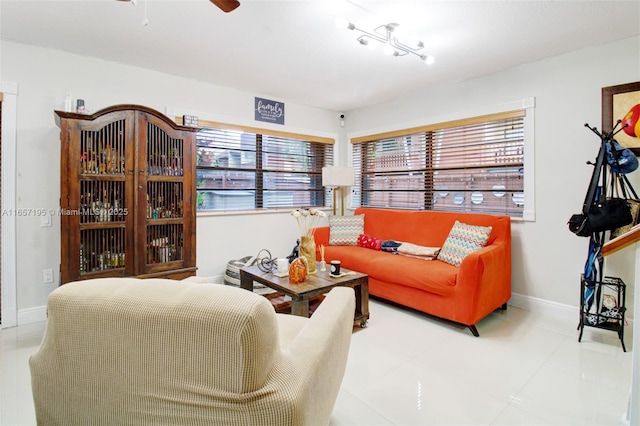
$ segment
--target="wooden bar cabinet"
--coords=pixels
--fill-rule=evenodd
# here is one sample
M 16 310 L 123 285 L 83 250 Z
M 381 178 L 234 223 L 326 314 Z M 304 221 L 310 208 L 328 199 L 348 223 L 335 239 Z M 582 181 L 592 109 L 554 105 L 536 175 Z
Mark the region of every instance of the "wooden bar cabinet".
M 196 244 L 195 136 L 197 128 L 178 125 L 158 111 L 140 105 L 115 105 L 101 110 L 91 115 L 57 111 L 54 115 L 60 131 L 61 149 L 61 192 L 60 207 L 61 229 L 61 284 L 90 278 L 135 276 L 181 279 L 196 274 Z

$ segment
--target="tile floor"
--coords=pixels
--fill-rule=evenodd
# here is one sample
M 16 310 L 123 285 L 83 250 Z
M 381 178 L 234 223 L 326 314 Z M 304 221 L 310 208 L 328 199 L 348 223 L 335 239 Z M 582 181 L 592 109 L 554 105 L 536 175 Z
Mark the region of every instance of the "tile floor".
M 623 353 L 615 332 L 586 328 L 582 343 L 577 342 L 576 323 L 512 307 L 505 311 L 496 311 L 478 325 L 481 338 L 474 338 L 468 329 L 372 300 L 369 327 L 354 331 L 346 372 L 331 421 L 332 426 L 349 425 L 620 425 L 627 408 L 631 383 L 631 326 L 626 329 L 625 341 L 629 352 Z M 1 364 L 0 425 L 35 425 L 27 360 L 42 338 L 45 323 L 36 323 L 2 330 L 0 338 Z

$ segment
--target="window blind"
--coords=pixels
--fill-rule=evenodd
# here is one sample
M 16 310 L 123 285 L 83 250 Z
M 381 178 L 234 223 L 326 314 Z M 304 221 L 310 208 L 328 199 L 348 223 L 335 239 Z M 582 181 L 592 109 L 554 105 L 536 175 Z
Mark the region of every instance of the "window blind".
M 420 128 L 372 137 L 362 138 L 353 144 L 353 161 L 356 172 L 356 183 L 352 200 L 354 205 L 388 208 L 475 212 L 493 214 L 506 214 L 517 217 L 524 213 L 524 110 Z
M 197 137 L 197 180 L 198 210 L 243 210 L 269 208 L 321 207 L 329 204 L 329 193 L 322 187 L 321 176 L 323 166 L 333 165 L 333 145 L 329 143 L 297 139 L 283 136 L 258 133 L 233 128 L 229 129 L 205 127 L 199 131 Z

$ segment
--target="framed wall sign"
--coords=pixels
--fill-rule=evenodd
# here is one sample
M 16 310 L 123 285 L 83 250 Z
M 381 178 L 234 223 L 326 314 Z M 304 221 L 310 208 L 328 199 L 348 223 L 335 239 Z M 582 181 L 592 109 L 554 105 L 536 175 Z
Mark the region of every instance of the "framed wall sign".
M 640 82 L 619 85 L 606 87 L 602 88 L 602 130 L 604 135 L 610 132 L 618 120 L 622 120 L 621 125 L 628 125 L 625 129 L 616 134 L 615 138 L 618 143 L 634 152 L 636 156 L 640 156 Z
M 258 121 L 266 122 L 284 125 L 285 109 L 284 103 L 266 99 L 255 97 L 255 120 Z

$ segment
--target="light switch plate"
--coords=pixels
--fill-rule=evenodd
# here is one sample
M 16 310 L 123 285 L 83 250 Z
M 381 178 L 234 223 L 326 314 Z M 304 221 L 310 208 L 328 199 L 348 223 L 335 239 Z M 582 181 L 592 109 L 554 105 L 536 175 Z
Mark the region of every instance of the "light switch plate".
M 52 222 L 51 215 L 47 214 L 42 216 L 41 217 L 41 227 L 50 227 L 52 226 Z
M 44 284 L 53 283 L 54 281 L 53 273 L 53 269 L 43 269 L 43 282 Z

